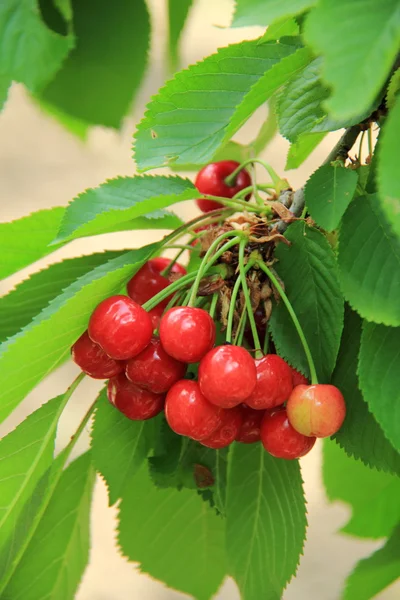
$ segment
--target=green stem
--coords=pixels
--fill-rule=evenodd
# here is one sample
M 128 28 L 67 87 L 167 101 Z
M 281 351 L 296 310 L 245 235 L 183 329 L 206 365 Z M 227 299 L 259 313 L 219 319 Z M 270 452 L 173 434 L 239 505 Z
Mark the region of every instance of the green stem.
M 372 123 L 370 123 L 370 125 L 368 129 L 368 143 L 369 157 L 372 158 L 373 150 L 372 128 Z
M 254 342 L 255 346 L 255 354 L 256 358 L 262 357 L 261 346 L 258 334 L 253 312 L 249 291 L 247 286 L 246 275 L 246 268 L 244 262 L 244 253 L 246 244 L 246 240 L 242 240 L 239 247 L 239 270 L 245 302 L 249 320 Z
M 312 384 L 317 384 L 318 380 L 314 363 L 311 352 L 303 331 L 296 314 L 285 292 L 279 282 L 277 278 L 269 268 L 262 261 L 258 261 L 259 266 L 269 278 L 278 292 L 282 299 L 291 317 L 303 347 L 309 366 Z
M 192 283 L 196 277 L 196 273 L 190 273 L 183 276 L 162 290 L 154 296 L 144 304 L 143 303 L 143 307 L 147 312 L 153 308 L 160 302 L 175 292 L 186 286 L 188 283 Z
M 236 332 L 234 340 L 234 345 L 241 345 L 243 340 L 246 322 L 246 316 L 247 312 L 246 310 L 246 306 L 244 306 L 241 314 Z
M 234 198 L 229 199 L 217 196 L 209 195 L 202 196 L 206 199 L 215 201 L 220 203 L 227 207 L 231 208 L 237 211 L 245 209 L 249 212 L 254 212 L 259 213 L 264 211 L 264 207 L 257 206 L 246 201 Z M 250 186 L 244 189 L 248 192 L 246 193 L 251 193 L 253 188 Z
M 218 300 L 218 293 L 214 293 L 212 298 L 209 310 L 209 313 L 212 319 L 214 319 L 216 308 Z
M 167 277 L 168 277 L 173 267 L 182 255 L 187 248 L 187 247 L 178 246 L 180 248 L 180 250 L 167 266 L 161 273 L 162 276 Z M 169 248 L 176 248 L 177 246 L 172 245 L 169 246 Z
M 260 164 L 266 169 L 274 183 L 275 184 L 281 180 L 277 174 L 271 166 L 264 161 L 260 159 L 254 158 L 249 158 L 240 164 L 229 176 L 225 178 L 225 183 L 229 186 L 233 186 L 235 182 L 237 175 L 249 164 Z
M 227 320 L 226 341 L 231 342 L 232 340 L 233 324 L 235 308 L 240 286 L 242 285 L 242 278 L 239 276 L 236 281 L 233 288 L 231 296 L 228 316 Z M 245 275 L 254 263 L 254 261 L 246 265 L 244 269 Z

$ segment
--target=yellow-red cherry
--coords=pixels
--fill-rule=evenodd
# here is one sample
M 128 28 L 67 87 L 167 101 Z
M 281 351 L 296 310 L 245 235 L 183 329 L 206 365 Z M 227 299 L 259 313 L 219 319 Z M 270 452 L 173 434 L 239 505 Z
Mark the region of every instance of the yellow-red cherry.
M 256 367 L 253 359 L 246 349 L 239 346 L 231 345 L 223 345 L 214 348 L 207 353 L 200 362 L 198 374 L 198 378 L 201 391 L 210 402 L 224 408 L 231 408 L 238 405 L 246 400 L 250 395 L 255 387 L 257 379 Z
M 122 413 L 131 420 L 147 420 L 159 414 L 164 409 L 165 396 L 161 394 L 157 394 L 139 387 L 134 384 L 127 379 L 123 373 L 109 380 L 107 388 L 107 393 L 109 401 Z
M 243 443 L 254 443 L 260 441 L 260 437 L 261 423 L 265 413 L 263 410 L 255 410 L 245 405 L 241 405 L 239 408 L 241 409 L 243 421 L 239 431 L 236 437 L 236 441 Z
M 71 347 L 71 353 L 72 359 L 81 369 L 86 374 L 95 379 L 107 379 L 115 376 L 124 371 L 125 366 L 125 362 L 115 360 L 105 353 L 103 349 L 97 344 L 91 340 L 86 330 Z
M 229 446 L 236 438 L 240 430 L 243 420 L 243 415 L 240 406 L 224 411 L 223 416 L 223 422 L 219 428 L 208 438 L 201 441 L 201 444 L 207 447 L 215 449 L 220 449 Z
M 239 167 L 239 163 L 231 160 L 226 160 L 208 164 L 199 171 L 196 177 L 195 184 L 196 188 L 202 193 L 225 198 L 231 198 L 237 193 L 243 189 L 251 185 L 251 179 L 250 175 L 246 169 L 242 169 L 237 175 L 233 184 L 229 186 L 225 180 L 230 175 Z M 222 203 L 215 201 L 202 198 L 195 200 L 201 211 L 205 213 L 223 207 Z M 251 198 L 249 194 L 246 199 Z
M 200 361 L 207 352 L 213 347 L 216 333 L 215 324 L 208 312 L 202 309 L 193 307 L 173 307 L 166 312 L 161 319 L 159 330 L 160 337 L 163 348 L 169 355 L 182 362 L 193 363 Z
M 293 388 L 292 375 L 291 367 L 280 357 L 274 354 L 266 354 L 263 358 L 255 360 L 257 375 L 257 382 L 253 392 L 246 401 L 247 405 L 256 410 L 263 409 L 271 409 L 284 403 L 288 398 Z
M 166 353 L 158 337 L 154 336 L 148 346 L 138 355 L 126 363 L 126 375 L 129 380 L 142 388 L 147 389 L 155 393 L 164 393 L 168 391 L 172 385 L 184 377 L 186 371 L 187 365 L 175 359 Z
M 338 388 L 332 385 L 326 384 L 317 384 L 313 385 L 299 385 L 294 388 L 287 402 L 287 412 L 290 423 L 297 431 L 307 436 L 315 436 L 320 438 L 329 437 L 336 433 L 340 428 L 345 418 L 346 412 L 346 405 L 342 394 Z
M 172 430 L 178 434 L 192 438 L 199 441 L 210 437 L 223 422 L 223 409 L 209 403 L 200 390 L 199 384 L 195 381 L 185 379 L 179 381 L 173 385 L 167 393 L 165 407 L 165 413 L 167 421 Z
M 261 424 L 261 441 L 264 447 L 272 456 L 289 460 L 299 458 L 307 454 L 315 444 L 316 438 L 305 436 L 295 430 L 290 424 L 285 408 L 279 408 L 265 413 Z
M 89 320 L 88 332 L 91 339 L 100 346 L 108 355 L 117 360 L 123 360 L 131 358 L 141 352 L 150 342 L 153 330 L 150 317 L 146 311 L 138 304 L 128 297 L 120 295 L 116 295 L 104 300 L 96 307 Z

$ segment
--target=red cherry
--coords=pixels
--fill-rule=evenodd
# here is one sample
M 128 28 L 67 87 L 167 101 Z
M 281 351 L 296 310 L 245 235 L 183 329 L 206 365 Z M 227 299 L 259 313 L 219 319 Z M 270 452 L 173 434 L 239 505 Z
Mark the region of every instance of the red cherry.
M 228 160 L 208 164 L 198 172 L 195 182 L 195 185 L 200 192 L 205 194 L 223 197 L 224 198 L 231 198 L 237 193 L 243 189 L 251 185 L 251 178 L 247 170 L 243 169 L 237 175 L 234 185 L 227 185 L 225 180 L 240 164 L 235 161 Z M 205 213 L 223 207 L 221 203 L 215 201 L 204 199 L 197 199 L 196 202 L 201 211 Z M 246 199 L 250 198 L 249 194 Z
M 128 361 L 126 367 L 126 375 L 129 380 L 138 386 L 158 394 L 167 392 L 173 384 L 184 377 L 186 370 L 186 364 L 178 361 L 167 354 L 164 350 L 158 337 L 153 337 L 149 345 L 138 355 L 134 358 Z
M 121 412 L 127 417 L 132 420 L 147 420 L 157 415 L 163 410 L 164 404 L 165 396 L 160 394 L 156 394 L 148 390 L 142 389 L 129 381 L 123 373 L 109 380 L 107 388 L 107 395 L 110 402 Z
M 125 363 L 117 361 L 106 354 L 99 345 L 93 342 L 90 338 L 86 330 L 73 345 L 71 349 L 72 360 L 79 366 L 84 373 L 95 379 L 107 379 L 116 375 L 124 371 Z
M 261 423 L 265 413 L 265 411 L 252 409 L 242 404 L 241 409 L 243 420 L 241 427 L 236 437 L 236 441 L 243 443 L 252 443 L 260 441 L 260 433 Z
M 159 328 L 159 326 L 165 307 L 160 303 L 148 312 L 149 316 L 150 316 L 153 330 L 155 330 Z
M 146 302 L 169 285 L 169 280 L 161 275 L 159 271 L 149 261 L 143 265 L 127 284 L 127 293 L 134 301 L 141 305 Z M 158 303 L 164 307 L 168 304 L 170 298 L 169 297 Z
M 295 387 L 299 385 L 309 385 L 309 380 L 301 373 L 292 367 L 291 366 L 292 373 L 292 377 L 293 387 Z
M 209 314 L 204 309 L 189 307 L 173 307 L 166 312 L 161 320 L 159 330 L 161 342 L 165 351 L 171 356 L 182 362 L 193 363 L 200 361 L 205 354 L 211 349 L 214 343 L 216 333 L 215 324 Z
M 287 403 L 287 412 L 289 420 L 294 429 L 306 436 L 327 437 L 331 436 L 337 432 L 343 423 L 346 413 L 346 407 L 344 399 L 339 389 L 332 385 L 322 384 L 314 385 L 299 385 L 293 389 Z
M 223 422 L 219 428 L 208 438 L 200 442 L 201 444 L 207 447 L 215 449 L 223 448 L 231 444 L 236 438 L 240 430 L 243 420 L 243 415 L 240 407 L 236 407 L 229 410 L 225 410 L 223 414 Z
M 280 357 L 273 354 L 269 354 L 255 361 L 257 372 L 257 383 L 253 393 L 246 399 L 246 404 L 254 409 L 271 409 L 284 403 L 288 398 L 293 388 L 291 367 Z
M 208 352 L 201 361 L 199 366 L 198 377 L 200 388 L 202 392 L 209 401 L 218 406 L 225 408 L 231 408 L 243 402 L 251 393 L 255 387 L 257 379 L 256 369 L 253 358 L 244 348 L 232 345 L 223 345 L 215 348 Z
M 152 329 L 151 320 L 147 312 L 135 302 L 126 296 L 118 295 L 104 300 L 96 307 L 90 318 L 88 332 L 91 339 L 100 346 L 111 357 L 118 360 L 128 359 L 140 353 L 148 344 L 152 336 Z
M 271 455 L 277 458 L 292 459 L 300 458 L 308 453 L 315 444 L 316 438 L 304 436 L 296 431 L 289 422 L 285 408 L 281 408 L 265 413 L 261 426 L 261 440 L 264 447 Z
M 165 413 L 167 421 L 172 430 L 181 435 L 187 436 L 199 441 L 207 438 L 223 423 L 223 410 L 208 402 L 201 392 L 197 382 L 189 380 L 181 380 L 174 384 L 167 394 L 165 406 Z
M 160 273 L 166 269 L 170 264 L 172 260 L 166 257 L 159 256 L 149 260 L 148 262 L 154 269 Z M 187 271 L 184 266 L 176 262 L 175 262 L 171 268 L 171 272 L 183 275 L 187 274 Z

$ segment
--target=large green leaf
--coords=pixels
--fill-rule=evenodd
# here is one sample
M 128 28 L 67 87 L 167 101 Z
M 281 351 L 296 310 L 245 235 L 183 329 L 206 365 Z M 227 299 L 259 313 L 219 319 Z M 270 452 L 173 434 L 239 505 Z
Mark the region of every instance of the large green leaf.
M 279 600 L 286 585 L 296 571 L 305 538 L 306 522 L 306 510 L 298 461 L 286 461 L 282 459 L 275 459 L 264 450 L 261 444 L 235 444 L 230 454 L 228 473 L 226 539 L 229 572 L 235 579 L 239 587 L 243 600 L 252 600 L 256 598 L 267 600 Z
M 56 242 L 68 240 L 105 231 L 115 226 L 119 228 L 127 227 L 124 223 L 130 222 L 148 213 L 154 217 L 166 215 L 160 210 L 176 202 L 189 199 L 200 195 L 191 181 L 178 177 L 146 176 L 134 177 L 120 177 L 107 181 L 98 187 L 87 190 L 75 198 L 67 207 L 60 228 Z M 179 225 L 179 221 L 173 225 Z
M 92 466 L 90 453 L 86 453 L 71 464 L 63 474 L 46 511 L 13 577 L 10 581 L 2 597 L 6 600 L 35 600 L 49 598 L 60 600 L 73 600 L 77 588 L 88 561 L 89 553 L 89 521 L 92 493 L 95 476 L 95 472 Z
M 0 73 L 4 73 L 11 79 L 23 83 L 32 91 L 41 89 L 57 71 L 73 45 L 74 41 L 73 36 L 69 33 L 65 35 L 60 35 L 49 29 L 42 20 L 38 7 L 37 0 L 4 0 L 0 5 Z
M 357 373 L 358 357 L 360 346 L 362 321 L 358 314 L 352 311 L 346 305 L 344 325 L 341 344 L 335 369 L 332 378 L 332 384 L 338 387 L 344 395 L 346 403 L 346 418 L 341 428 L 334 436 L 335 441 L 345 450 L 348 455 L 363 461 L 367 466 L 394 473 L 400 474 L 400 456 L 393 447 L 385 436 L 381 428 L 370 411 L 360 392 Z
M 292 41 L 283 40 L 279 43 L 260 44 L 255 40 L 222 48 L 215 54 L 179 73 L 161 89 L 151 102 L 144 118 L 139 125 L 136 135 L 135 157 L 139 168 L 143 170 L 158 166 L 167 166 L 173 163 L 177 165 L 190 163 L 201 165 L 211 159 L 219 147 L 229 140 L 258 107 L 312 59 L 308 49 L 299 49 Z
M 376 195 L 357 197 L 350 205 L 343 218 L 339 236 L 339 254 L 338 259 L 342 291 L 346 299 L 355 310 L 365 319 L 388 325 L 396 326 L 400 325 L 400 304 L 398 300 L 400 296 L 400 241 L 392 232 L 390 226 L 381 209 Z
M 277 247 L 275 254 L 279 261 L 276 265 L 277 272 L 284 283 L 286 292 L 302 327 L 316 366 L 317 374 L 321 382 L 327 382 L 333 370 L 339 348 L 343 324 L 343 299 L 339 289 L 335 256 L 328 242 L 321 232 L 308 226 L 299 220 L 288 228 L 286 237 L 291 242 L 290 246 L 282 244 Z M 284 303 L 280 301 L 273 309 L 270 324 L 272 334 L 278 353 L 296 368 L 309 375 L 308 363 L 298 335 Z
M 339 500 L 350 504 L 352 511 L 351 518 L 341 530 L 343 533 L 368 538 L 379 538 L 388 536 L 400 518 L 400 481 L 397 476 L 371 469 L 360 462 L 348 457 L 342 449 L 331 440 L 325 440 L 323 452 L 323 476 L 326 492 L 330 501 Z
M 275 41 L 279 39 L 284 36 L 294 36 L 299 35 L 299 26 L 295 18 L 291 17 L 283 17 L 276 20 L 272 23 L 268 27 L 266 31 L 260 39 L 259 43 L 267 42 L 272 40 Z
M 123 284 L 137 268 L 143 264 L 158 248 L 159 244 L 152 244 L 140 249 L 125 253 L 121 256 L 97 267 L 71 284 L 22 330 L 0 346 L 0 422 L 6 418 L 32 388 L 64 359 L 73 343 L 86 328 L 91 313 L 98 303 L 106 297 L 119 292 Z
M 344 168 L 342 166 L 326 164 L 321 166 L 313 174 L 307 182 L 305 188 L 305 199 L 307 207 L 312 217 L 318 225 L 328 231 L 332 231 L 338 227 L 343 216 L 348 206 L 352 199 L 356 189 L 358 180 L 357 172 L 353 170 Z
M 160 489 L 155 487 L 146 470 L 142 469 L 130 482 L 124 493 L 121 504 L 118 540 L 123 554 L 133 561 L 140 563 L 140 570 L 162 581 L 168 586 L 193 596 L 198 600 L 209 600 L 217 591 L 226 573 L 223 531 L 224 521 L 192 490 Z
M 389 113 L 382 130 L 379 141 L 378 166 L 378 180 L 381 205 L 396 234 L 400 239 L 400 179 L 398 176 L 396 158 L 399 154 L 400 150 L 400 140 L 398 134 L 400 130 L 400 97 L 397 97 L 395 105 Z
M 187 17 L 188 13 L 193 2 L 193 0 L 181 0 L 177 2 L 173 0 L 168 0 L 168 10 L 169 32 L 168 40 L 169 60 L 171 71 L 175 70 L 179 65 L 179 42 Z
M 400 385 L 400 371 L 399 367 L 400 355 L 400 328 L 395 328 L 364 322 L 361 344 L 359 363 L 359 380 L 363 396 L 374 416 L 395 448 L 400 452 L 400 404 L 398 400 Z
M 309 133 L 301 134 L 294 143 L 291 144 L 288 152 L 285 170 L 297 169 L 309 156 L 324 138 L 327 133 Z
M 330 0 L 320 0 L 317 6 L 310 14 L 306 21 L 305 34 L 307 40 L 318 54 L 322 54 L 324 60 L 322 73 L 327 83 L 333 88 L 332 95 L 326 104 L 333 117 L 343 119 L 352 118 L 361 112 L 369 110 L 383 86 L 397 55 L 400 44 L 400 6 L 397 0 L 381 0 L 378 11 L 375 0 L 338 0 L 334 2 Z
M 76 45 L 57 74 L 41 93 L 39 97 L 62 112 L 89 124 L 118 128 L 130 108 L 133 98 L 141 82 L 147 63 L 150 29 L 149 16 L 144 0 L 113 0 L 112 4 L 107 0 L 72 0 L 73 25 L 76 36 Z
M 317 0 L 236 0 L 236 4 L 235 13 L 233 18 L 232 27 L 237 27 L 254 25 L 269 26 L 274 20 L 282 17 L 295 15 L 307 9 L 315 4 Z
M 0 72 L 0 113 L 3 108 L 7 99 L 8 93 L 9 88 L 11 84 L 11 81 L 9 77 L 5 75 Z
M 91 447 L 94 466 L 104 479 L 108 488 L 110 504 L 114 504 L 123 494 L 126 487 L 131 481 L 145 460 L 152 445 L 153 424 L 148 421 L 133 421 L 129 419 L 110 404 L 104 390 L 99 399 L 91 434 Z
M 360 560 L 353 571 L 347 579 L 343 596 L 343 600 L 369 600 L 373 598 L 380 592 L 393 583 L 399 578 L 400 570 L 400 526 L 397 526 L 385 544 L 378 550 L 365 559 Z

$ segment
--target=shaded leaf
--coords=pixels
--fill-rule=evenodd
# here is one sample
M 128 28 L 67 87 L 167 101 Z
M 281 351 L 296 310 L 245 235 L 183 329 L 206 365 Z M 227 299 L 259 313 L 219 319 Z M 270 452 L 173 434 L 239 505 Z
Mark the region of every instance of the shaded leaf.
M 194 0 L 180 0 L 178 3 L 173 0 L 168 0 L 168 9 L 169 31 L 168 42 L 169 56 L 169 60 L 171 71 L 175 70 L 179 65 L 179 41 L 191 6 Z
M 398 96 L 394 106 L 390 111 L 382 130 L 379 141 L 378 164 L 378 171 L 377 175 L 381 205 L 388 221 L 389 221 L 396 235 L 400 238 L 400 183 L 397 170 L 397 157 L 400 151 L 400 144 L 398 132 L 400 131 L 400 98 Z
M 282 17 L 275 21 L 269 25 L 266 31 L 260 39 L 258 43 L 264 43 L 272 40 L 274 41 L 279 39 L 284 36 L 295 36 L 299 34 L 299 28 L 298 24 L 294 18 L 290 17 Z
M 327 133 L 307 133 L 299 135 L 296 141 L 290 145 L 286 163 L 285 170 L 297 169 L 309 156 L 324 138 Z
M 295 15 L 307 9 L 315 4 L 317 0 L 285 0 L 283 3 L 282 0 L 236 0 L 236 4 L 232 27 L 237 27 L 253 25 L 258 25 L 265 26 L 270 25 L 273 21 L 282 17 Z
M 387 88 L 386 99 L 386 104 L 389 110 L 393 109 L 396 103 L 396 98 L 398 97 L 400 90 L 400 67 L 394 73 L 391 78 L 391 79 Z

